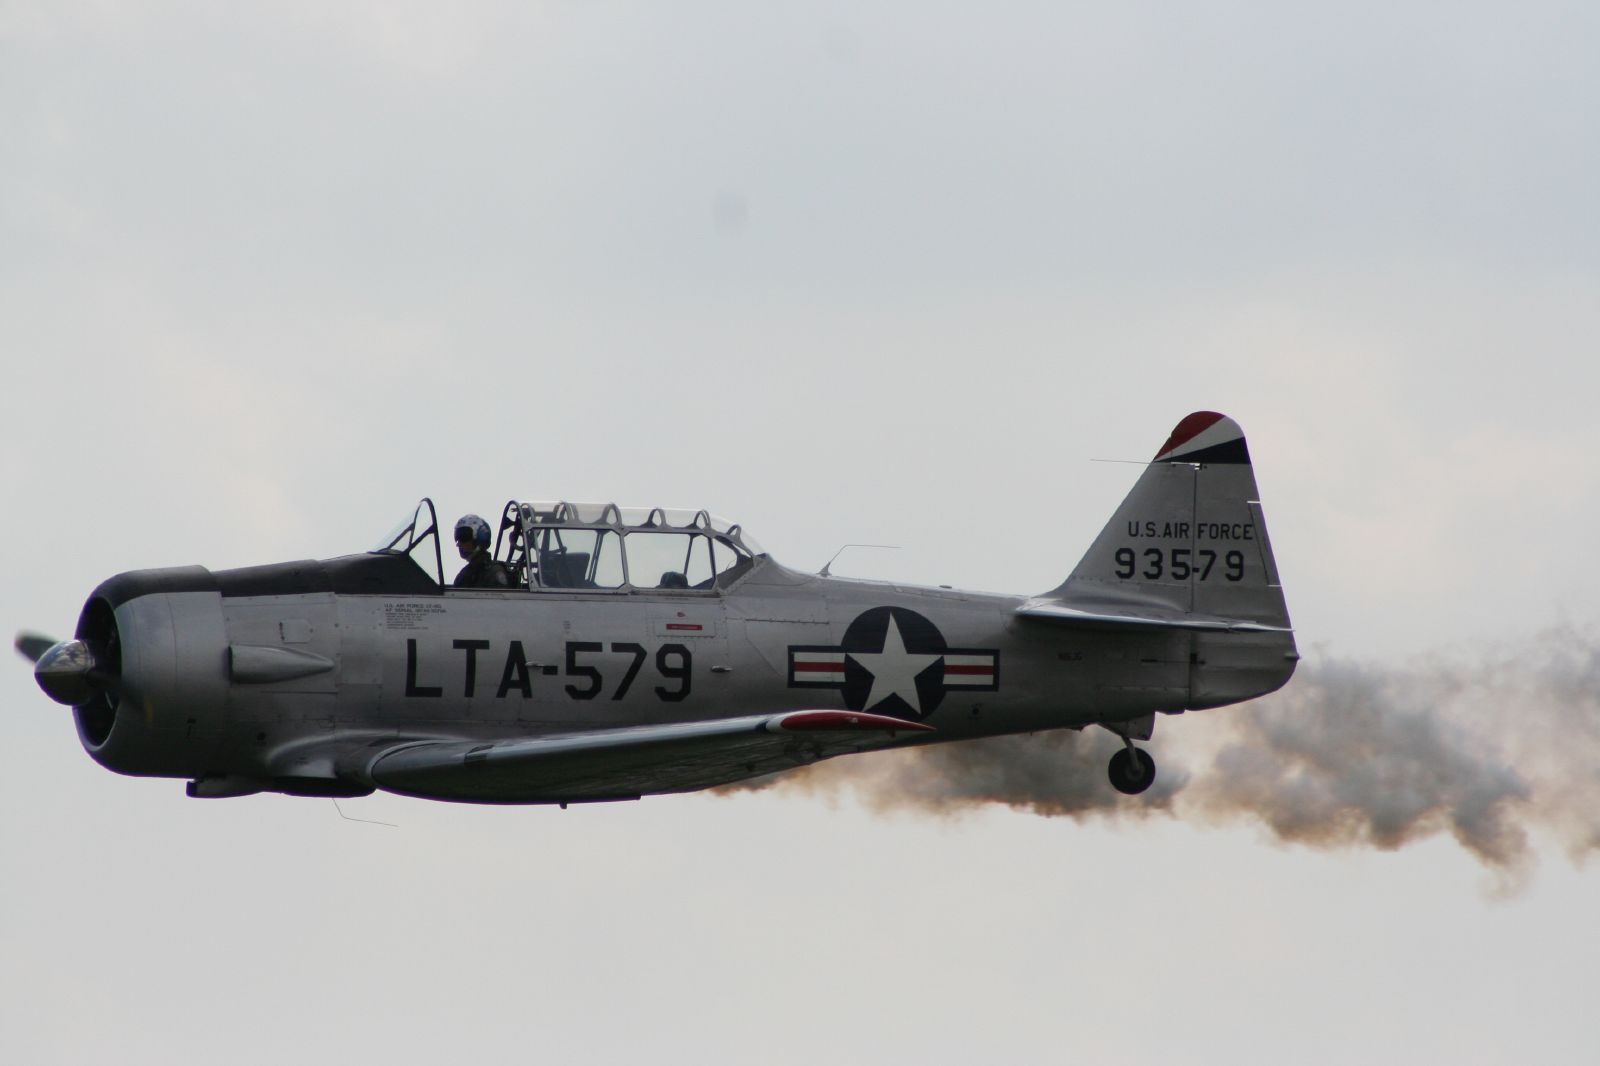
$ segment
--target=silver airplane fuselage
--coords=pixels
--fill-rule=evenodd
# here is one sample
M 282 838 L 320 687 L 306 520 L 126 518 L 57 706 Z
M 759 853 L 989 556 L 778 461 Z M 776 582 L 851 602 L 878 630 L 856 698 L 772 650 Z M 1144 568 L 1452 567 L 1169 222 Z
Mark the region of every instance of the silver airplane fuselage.
M 1291 676 L 1297 657 L 1245 455 L 1242 488 L 1238 460 L 1190 461 L 1173 442 L 1160 457 L 1065 586 L 1042 597 L 1020 597 L 799 574 L 705 516 L 681 526 L 607 510 L 509 504 L 502 525 L 513 588 L 453 588 L 444 583 L 431 504 L 418 511 L 408 535 L 375 553 L 214 572 L 197 567 L 128 572 L 104 582 L 85 603 L 75 640 L 51 647 L 37 662 L 41 686 L 74 709 L 81 744 L 98 763 L 118 773 L 188 779 L 190 795 L 363 795 L 377 788 L 431 798 L 485 802 L 570 802 L 692 790 L 861 750 L 1100 724 L 1123 736 L 1148 768 L 1144 780 L 1113 781 L 1129 792 L 1148 786 L 1154 764 L 1130 740 L 1149 738 L 1155 715 L 1231 704 L 1277 689 Z M 717 560 L 691 588 L 680 573 L 644 565 L 665 530 Z M 616 577 L 605 580 L 598 563 L 602 544 L 615 544 Z M 589 536 L 594 558 L 552 545 Z M 1215 421 L 1198 438 L 1217 456 Z

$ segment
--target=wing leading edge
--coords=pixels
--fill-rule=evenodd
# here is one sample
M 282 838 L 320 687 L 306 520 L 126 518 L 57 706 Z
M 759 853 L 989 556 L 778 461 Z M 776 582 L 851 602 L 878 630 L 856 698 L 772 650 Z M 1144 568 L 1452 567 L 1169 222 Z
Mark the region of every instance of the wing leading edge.
M 837 755 L 884 747 L 909 734 L 932 732 L 932 727 L 916 722 L 850 711 L 812 710 L 702 722 L 630 727 L 602 731 L 485 742 L 416 741 L 398 744 L 378 753 L 364 767 L 364 776 L 378 789 L 427 798 L 484 803 L 577 802 L 636 798 L 642 795 L 696 790 L 795 767 Z

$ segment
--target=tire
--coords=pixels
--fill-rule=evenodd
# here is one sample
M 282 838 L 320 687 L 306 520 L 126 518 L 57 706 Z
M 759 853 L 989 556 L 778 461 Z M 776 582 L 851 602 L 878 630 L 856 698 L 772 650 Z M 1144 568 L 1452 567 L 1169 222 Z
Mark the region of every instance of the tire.
M 1108 774 L 1111 784 L 1120 792 L 1127 795 L 1137 795 L 1147 790 L 1156 778 L 1156 767 L 1153 759 L 1145 750 L 1124 748 L 1116 753 L 1111 759 L 1108 768 Z

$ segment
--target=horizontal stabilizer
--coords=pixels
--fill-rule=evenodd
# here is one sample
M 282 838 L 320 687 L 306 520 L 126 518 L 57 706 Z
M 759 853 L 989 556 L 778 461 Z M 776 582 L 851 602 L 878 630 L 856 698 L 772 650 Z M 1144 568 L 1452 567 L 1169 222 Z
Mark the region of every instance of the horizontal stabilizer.
M 1023 604 L 1015 613 L 1020 616 L 1056 623 L 1092 628 L 1174 629 L 1225 632 L 1289 633 L 1292 629 L 1253 621 L 1210 617 L 1192 614 L 1166 616 L 1097 611 L 1075 608 L 1046 599 L 1034 599 Z

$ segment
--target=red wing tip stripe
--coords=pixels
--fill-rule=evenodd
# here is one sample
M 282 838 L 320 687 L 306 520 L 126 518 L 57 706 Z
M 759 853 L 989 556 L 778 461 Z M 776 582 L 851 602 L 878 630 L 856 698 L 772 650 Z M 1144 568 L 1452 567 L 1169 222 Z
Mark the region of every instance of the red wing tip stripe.
M 1190 414 L 1180 421 L 1157 453 L 1156 458 L 1160 459 L 1180 448 L 1225 418 L 1220 412 L 1202 411 Z
M 779 729 L 786 732 L 805 731 L 934 731 L 932 727 L 918 722 L 857 712 L 839 711 L 797 712 L 784 716 L 776 723 Z

